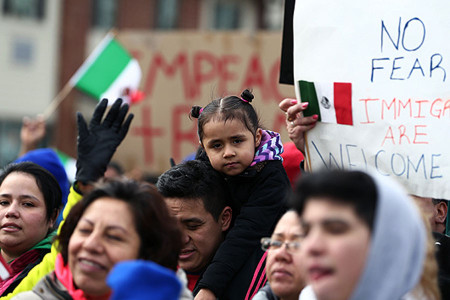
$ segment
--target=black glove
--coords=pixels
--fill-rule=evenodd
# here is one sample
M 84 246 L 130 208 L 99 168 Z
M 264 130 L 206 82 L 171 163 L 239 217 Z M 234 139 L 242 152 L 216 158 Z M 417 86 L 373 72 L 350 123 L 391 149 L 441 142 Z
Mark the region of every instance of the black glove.
M 102 177 L 116 149 L 127 134 L 130 124 L 134 115 L 130 113 L 124 123 L 125 117 L 128 111 L 128 104 L 121 105 L 123 100 L 119 98 L 113 104 L 103 122 L 101 121 L 107 106 L 108 100 L 104 98 L 97 106 L 94 112 L 88 128 L 85 120 L 80 112 L 77 112 L 77 118 L 78 132 L 77 147 L 78 155 L 76 165 L 77 170 L 75 180 L 84 184 L 91 183 Z

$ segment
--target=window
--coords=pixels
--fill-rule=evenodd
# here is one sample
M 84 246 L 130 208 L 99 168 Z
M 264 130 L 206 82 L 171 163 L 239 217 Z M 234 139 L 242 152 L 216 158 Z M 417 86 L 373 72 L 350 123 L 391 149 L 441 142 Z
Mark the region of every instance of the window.
M 160 29 L 172 29 L 176 28 L 177 24 L 178 12 L 178 0 L 159 0 L 158 2 L 157 13 L 157 28 Z
M 117 7 L 117 0 L 93 0 L 93 11 L 92 18 L 93 16 L 92 23 L 93 27 L 101 28 L 106 29 L 110 29 L 116 25 Z
M 237 2 L 231 1 L 218 1 L 215 7 L 215 11 L 214 28 L 217 29 L 229 30 L 232 29 L 237 29 L 239 25 L 239 6 Z
M 6 17 L 8 15 L 10 16 L 28 18 L 40 20 L 44 18 L 45 6 L 45 0 L 3 0 L 3 13 Z

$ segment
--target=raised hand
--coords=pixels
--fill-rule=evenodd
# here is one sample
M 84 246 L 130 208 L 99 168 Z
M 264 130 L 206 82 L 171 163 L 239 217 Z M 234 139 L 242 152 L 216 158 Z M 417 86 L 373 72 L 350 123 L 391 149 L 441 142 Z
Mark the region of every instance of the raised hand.
M 78 135 L 77 146 L 78 153 L 77 162 L 76 181 L 85 184 L 91 183 L 102 177 L 116 149 L 125 137 L 128 131 L 129 127 L 134 115 L 130 114 L 125 118 L 129 108 L 127 103 L 122 105 L 122 99 L 118 98 L 113 104 L 103 121 L 102 120 L 104 114 L 107 106 L 108 100 L 104 99 L 98 104 L 94 111 L 93 116 L 88 126 L 82 114 L 78 112 L 77 115 Z
M 21 133 L 20 131 L 21 146 L 19 156 L 23 155 L 29 151 L 37 149 L 38 146 L 45 136 L 46 132 L 46 124 L 43 116 L 39 115 L 34 119 L 28 117 L 24 117 L 22 122 Z

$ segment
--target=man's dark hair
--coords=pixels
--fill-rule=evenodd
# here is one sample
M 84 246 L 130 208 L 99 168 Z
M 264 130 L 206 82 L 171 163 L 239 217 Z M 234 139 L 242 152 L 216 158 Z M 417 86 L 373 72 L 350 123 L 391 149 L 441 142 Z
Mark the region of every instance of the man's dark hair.
M 296 186 L 293 198 L 293 205 L 299 215 L 302 215 L 307 202 L 313 198 L 326 198 L 336 202 L 349 205 L 354 208 L 356 215 L 367 224 L 371 231 L 373 227 L 377 198 L 377 189 L 374 181 L 370 176 L 363 172 L 357 171 L 351 171 L 334 170 L 330 171 L 323 171 L 312 174 L 304 174 Z
M 448 200 L 444 199 L 442 199 L 432 198 L 432 202 L 435 206 L 436 205 L 442 202 L 443 202 L 448 205 Z
M 174 166 L 159 177 L 156 185 L 159 191 L 164 197 L 173 198 L 181 198 L 189 200 L 201 199 L 205 208 L 214 218 L 217 222 L 221 213 L 226 206 L 230 205 L 231 201 L 225 182 L 221 175 L 206 162 L 197 160 L 190 160 Z

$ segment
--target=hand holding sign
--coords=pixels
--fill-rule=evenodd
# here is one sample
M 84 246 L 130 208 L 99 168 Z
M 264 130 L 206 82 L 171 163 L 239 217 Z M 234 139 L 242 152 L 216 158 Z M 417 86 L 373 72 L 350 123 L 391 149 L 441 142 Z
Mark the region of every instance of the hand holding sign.
M 315 127 L 317 120 L 317 114 L 309 117 L 305 117 L 301 114 L 308 107 L 308 103 L 300 103 L 294 99 L 287 98 L 282 100 L 279 105 L 280 109 L 286 113 L 286 127 L 290 138 L 294 143 L 299 150 L 304 154 L 305 152 L 305 141 L 304 134 L 309 130 Z

